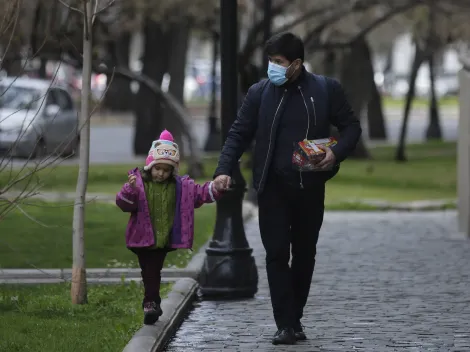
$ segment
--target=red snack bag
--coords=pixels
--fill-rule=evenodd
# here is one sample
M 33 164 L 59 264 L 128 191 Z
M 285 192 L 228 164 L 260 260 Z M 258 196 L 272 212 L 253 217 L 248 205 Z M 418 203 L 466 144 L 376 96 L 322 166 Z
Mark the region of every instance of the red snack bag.
M 337 144 L 337 140 L 333 137 L 314 140 L 304 140 L 298 143 L 297 148 L 293 151 L 292 161 L 294 168 L 300 171 L 317 171 L 314 165 L 320 161 L 325 157 L 325 152 L 317 146 L 322 146 L 329 147 L 333 146 Z

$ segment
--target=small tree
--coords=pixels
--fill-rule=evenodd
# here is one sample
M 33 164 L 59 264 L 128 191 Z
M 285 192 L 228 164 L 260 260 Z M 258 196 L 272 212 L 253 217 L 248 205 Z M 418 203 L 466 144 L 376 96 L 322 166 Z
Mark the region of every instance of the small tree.
M 83 64 L 82 77 L 81 108 L 79 121 L 83 128 L 80 135 L 80 155 L 78 176 L 73 216 L 73 258 L 72 277 L 71 296 L 73 304 L 82 304 L 87 303 L 87 291 L 85 261 L 84 230 L 86 193 L 87 187 L 89 167 L 90 135 L 89 106 L 91 86 L 92 60 L 92 41 L 93 7 L 92 0 L 83 0 Z
M 63 4 L 73 10 L 81 13 L 83 18 L 83 30 L 82 81 L 80 121 L 81 130 L 80 137 L 80 150 L 79 169 L 76 190 L 73 218 L 73 256 L 72 275 L 71 298 L 73 304 L 83 304 L 87 303 L 87 290 L 85 256 L 85 235 L 84 230 L 86 195 L 88 179 L 90 146 L 90 105 L 91 79 L 93 62 L 92 29 L 94 21 L 97 15 L 112 4 L 115 0 L 110 0 L 105 4 L 99 0 L 81 0 L 80 5 L 83 10 L 71 6 L 59 0 Z

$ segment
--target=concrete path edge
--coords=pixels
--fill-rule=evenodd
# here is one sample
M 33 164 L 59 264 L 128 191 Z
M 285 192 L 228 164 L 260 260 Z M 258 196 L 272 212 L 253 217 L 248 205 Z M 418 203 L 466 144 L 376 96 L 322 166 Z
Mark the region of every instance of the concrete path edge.
M 161 305 L 163 313 L 158 322 L 153 325 L 145 325 L 136 332 L 122 352 L 158 352 L 162 351 L 167 343 L 181 324 L 197 296 L 198 283 L 193 278 L 180 278 L 174 285 L 167 298 L 163 299 Z

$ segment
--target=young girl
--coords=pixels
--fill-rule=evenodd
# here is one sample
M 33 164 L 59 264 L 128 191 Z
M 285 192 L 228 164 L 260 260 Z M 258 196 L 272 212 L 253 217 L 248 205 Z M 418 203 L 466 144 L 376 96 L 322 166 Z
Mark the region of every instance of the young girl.
M 217 190 L 215 182 L 207 182 L 203 185 L 199 185 L 187 176 L 181 177 L 177 175 L 180 155 L 178 145 L 174 142 L 171 133 L 165 130 L 161 134 L 159 140 L 153 142 L 143 169 L 136 168 L 128 172 L 128 181 L 117 195 L 116 204 L 125 212 L 131 213 L 126 232 L 126 246 L 137 255 L 140 267 L 145 293 L 143 301 L 144 319 L 144 324 L 154 324 L 162 314 L 160 306 L 161 299 L 159 294 L 161 279 L 161 272 L 166 254 L 170 251 L 180 248 L 188 249 L 192 247 L 194 232 L 194 209 L 199 207 L 206 203 L 212 203 L 220 197 L 222 190 Z

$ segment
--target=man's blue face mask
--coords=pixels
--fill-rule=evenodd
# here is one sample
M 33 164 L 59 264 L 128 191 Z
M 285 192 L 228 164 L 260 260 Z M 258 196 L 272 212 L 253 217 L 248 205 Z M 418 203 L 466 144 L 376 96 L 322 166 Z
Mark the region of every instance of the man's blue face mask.
M 272 83 L 278 86 L 280 86 L 287 82 L 288 78 L 286 77 L 286 73 L 288 68 L 277 64 L 273 64 L 270 60 L 268 64 L 268 69 L 267 71 L 268 77 Z

